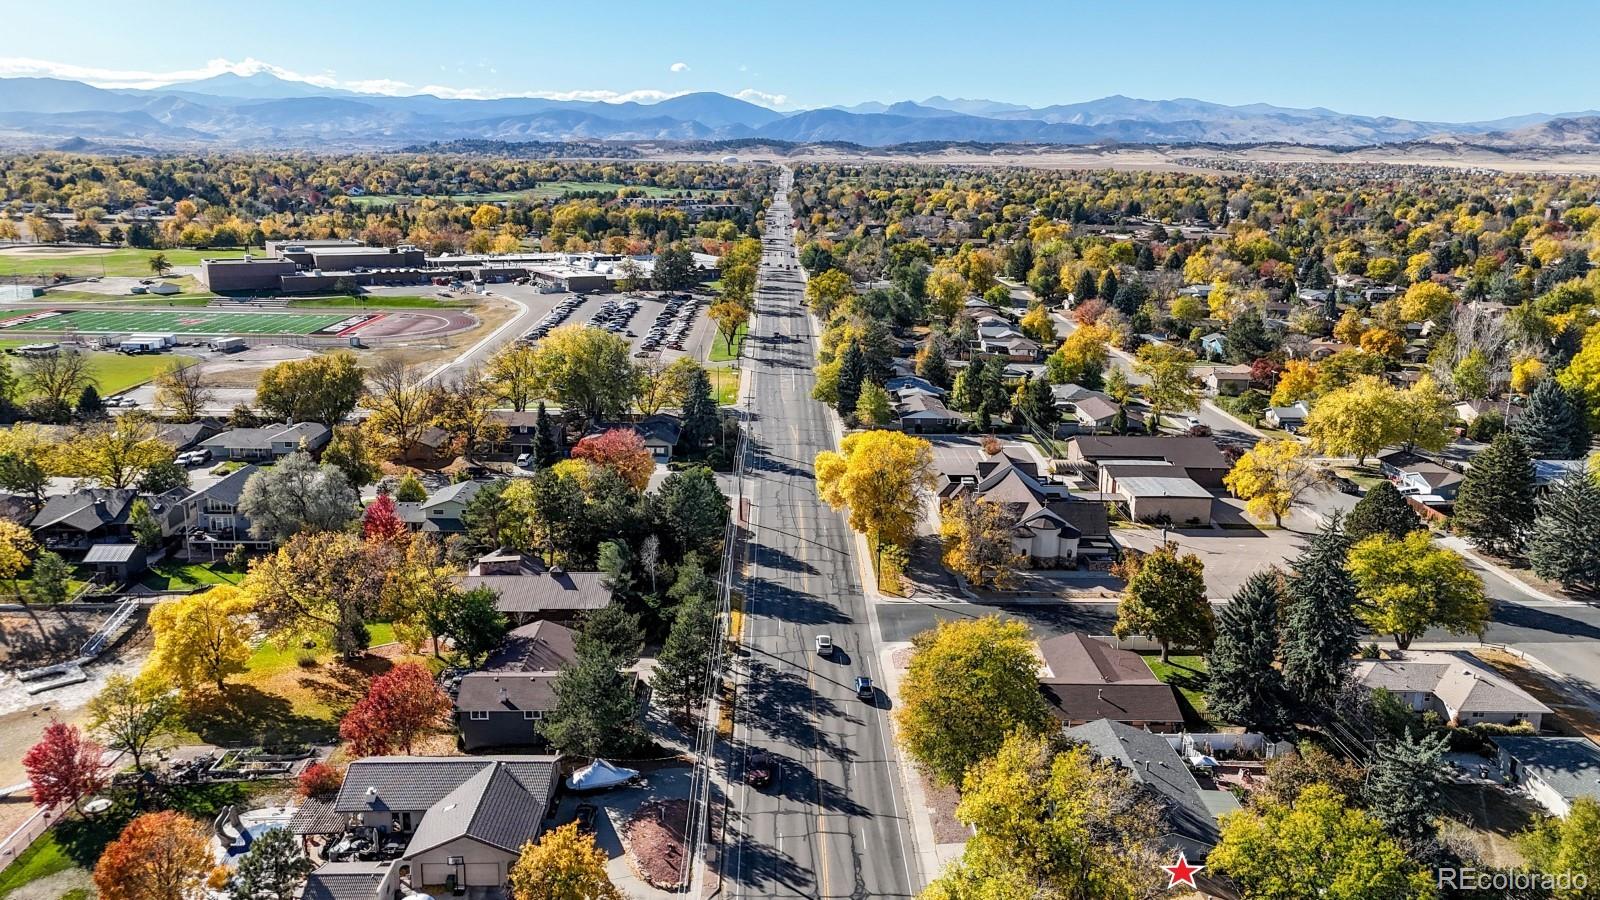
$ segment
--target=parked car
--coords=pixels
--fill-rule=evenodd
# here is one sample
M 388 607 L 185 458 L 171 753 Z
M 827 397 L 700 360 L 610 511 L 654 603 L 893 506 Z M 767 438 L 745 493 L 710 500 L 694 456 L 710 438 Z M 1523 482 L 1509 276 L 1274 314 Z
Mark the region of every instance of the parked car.
M 523 453 L 515 458 L 515 465 L 520 468 L 526 468 L 531 465 L 533 458 L 531 453 Z
M 580 834 L 593 834 L 595 830 L 595 822 L 599 811 L 595 805 L 584 803 L 577 806 L 575 810 L 575 823 Z

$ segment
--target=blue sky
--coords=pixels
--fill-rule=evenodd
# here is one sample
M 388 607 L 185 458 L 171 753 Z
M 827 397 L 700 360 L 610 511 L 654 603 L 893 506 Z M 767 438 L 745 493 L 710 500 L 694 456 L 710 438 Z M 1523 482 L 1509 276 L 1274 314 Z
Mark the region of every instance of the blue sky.
M 648 100 L 692 90 L 716 90 L 786 109 L 943 95 L 1045 105 L 1118 94 L 1153 99 L 1186 96 L 1227 103 L 1259 102 L 1442 121 L 1464 121 L 1533 112 L 1555 113 L 1600 107 L 1600 77 L 1593 64 L 1600 3 L 1545 0 L 1391 0 L 1187 2 L 1116 0 L 999 3 L 889 0 L 774 2 L 462 2 L 285 0 L 239 6 L 147 0 L 143 2 L 5 2 L 10 43 L 0 53 L 0 75 L 59 75 L 107 85 L 137 85 L 264 66 L 338 85 L 392 93 L 429 92 L 470 96 L 533 94 Z

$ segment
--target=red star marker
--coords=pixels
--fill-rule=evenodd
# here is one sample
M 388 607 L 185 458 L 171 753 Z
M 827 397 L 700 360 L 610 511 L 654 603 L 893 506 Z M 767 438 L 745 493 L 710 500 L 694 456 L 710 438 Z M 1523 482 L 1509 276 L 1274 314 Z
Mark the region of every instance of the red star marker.
M 1202 865 L 1193 865 L 1188 862 L 1184 852 L 1180 851 L 1176 864 L 1160 867 L 1169 874 L 1169 880 L 1168 889 L 1181 885 L 1186 885 L 1192 888 L 1196 888 L 1195 876 L 1206 867 Z

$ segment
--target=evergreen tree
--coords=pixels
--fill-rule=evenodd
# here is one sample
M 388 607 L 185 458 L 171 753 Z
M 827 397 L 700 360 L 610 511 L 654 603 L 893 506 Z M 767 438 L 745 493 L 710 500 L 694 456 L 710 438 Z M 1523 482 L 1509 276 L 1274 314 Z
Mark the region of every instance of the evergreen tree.
M 991 416 L 1010 411 L 1010 400 L 1005 389 L 1004 376 L 1005 364 L 999 360 L 992 360 L 982 367 L 982 376 L 977 383 L 978 401 L 980 415 Z
M 1511 553 L 1519 550 L 1536 514 L 1534 472 L 1526 446 L 1513 433 L 1502 433 L 1482 452 L 1476 456 L 1459 487 L 1452 524 L 1456 531 L 1467 536 L 1478 546 L 1500 553 Z
M 652 675 L 652 688 L 667 706 L 679 712 L 683 720 L 688 721 L 695 705 L 703 696 L 707 680 L 712 641 L 714 637 L 716 611 L 711 597 L 703 592 L 686 597 L 678 609 Z
M 1101 277 L 1097 289 L 1097 296 L 1110 303 L 1115 300 L 1120 284 L 1114 269 L 1108 268 Z
M 719 423 L 716 403 L 708 374 L 703 368 L 697 366 L 692 369 L 685 393 L 682 409 L 682 427 L 678 444 L 692 453 L 703 448 L 716 437 Z
M 554 458 L 559 450 L 556 439 L 554 425 L 549 415 L 544 401 L 540 401 L 537 408 L 533 452 L 539 465 L 546 465 Z
M 1030 241 L 1023 239 L 1013 243 L 1006 265 L 1006 273 L 1009 278 L 1017 282 L 1025 281 L 1033 266 L 1034 258 L 1032 246 Z
M 1600 485 L 1588 472 L 1572 472 L 1552 486 L 1541 502 L 1528 544 L 1527 555 L 1536 573 L 1541 577 L 1557 581 L 1565 587 L 1592 591 L 1600 587 Z
M 1238 364 L 1251 362 L 1272 352 L 1277 346 L 1277 339 L 1267 328 L 1259 313 L 1253 308 L 1241 312 L 1232 319 L 1224 335 L 1224 351 L 1229 361 Z
M 286 828 L 275 828 L 264 832 L 253 840 L 248 850 L 239 860 L 229 891 L 232 900 L 292 900 L 298 895 L 300 887 L 315 866 L 302 851 L 295 835 Z
M 1092 271 L 1086 268 L 1079 273 L 1073 291 L 1073 300 L 1075 304 L 1097 296 L 1096 282 Z
M 1054 402 L 1054 395 L 1048 382 L 1043 377 L 1026 379 L 1017 389 L 1013 399 L 1013 423 L 1026 425 L 1052 434 L 1060 416 Z
M 1376 758 L 1368 773 L 1365 790 L 1368 808 L 1390 834 L 1417 849 L 1435 835 L 1434 810 L 1438 803 L 1444 772 L 1441 760 L 1448 741 L 1448 732 L 1442 731 L 1415 738 L 1408 728 L 1404 738 L 1385 742 L 1378 745 Z
M 620 672 L 627 661 L 591 644 L 586 652 L 578 653 L 574 661 L 562 670 L 553 684 L 558 704 L 541 725 L 540 733 L 561 751 L 582 756 L 598 756 L 629 752 L 641 742 L 633 677 Z
M 1512 430 L 1526 445 L 1532 459 L 1579 459 L 1588 453 L 1590 437 L 1586 411 L 1574 397 L 1553 378 L 1545 378 L 1538 383 L 1530 394 L 1522 416 L 1513 423 Z
M 1233 722 L 1245 725 L 1254 731 L 1275 732 L 1284 722 L 1282 676 L 1274 666 L 1278 645 L 1277 613 L 1282 597 L 1279 572 L 1270 569 L 1253 574 L 1234 595 L 1219 617 L 1216 640 L 1207 659 L 1210 679 L 1206 698 L 1210 710 Z
M 1120 285 L 1111 301 L 1112 305 L 1126 316 L 1133 318 L 1139 315 L 1141 309 L 1151 296 L 1149 288 L 1145 286 L 1143 282 L 1136 280 L 1131 280 Z
M 1337 516 L 1316 535 L 1292 565 L 1294 572 L 1286 582 L 1286 602 L 1283 626 L 1283 675 L 1287 688 L 1308 708 L 1328 708 L 1342 689 L 1351 670 L 1360 632 L 1355 612 L 1357 589 L 1345 566 L 1350 543 Z
M 854 342 L 849 342 L 842 353 L 837 384 L 837 403 L 836 408 L 841 416 L 848 416 L 853 413 L 859 399 L 860 390 L 867 377 L 867 363 L 860 346 Z
M 1383 534 L 1398 539 L 1423 526 L 1420 518 L 1390 481 L 1384 480 L 1371 487 L 1351 510 L 1343 523 L 1346 537 L 1353 544 L 1375 534 Z
M 942 341 L 935 339 L 930 341 L 929 345 L 918 361 L 916 371 L 919 376 L 938 387 L 945 388 L 950 387 L 950 376 L 947 362 L 942 347 Z
M 76 408 L 79 415 L 85 417 L 92 417 L 100 415 L 103 411 L 103 401 L 97 390 L 93 384 L 88 384 L 83 387 L 77 402 Z

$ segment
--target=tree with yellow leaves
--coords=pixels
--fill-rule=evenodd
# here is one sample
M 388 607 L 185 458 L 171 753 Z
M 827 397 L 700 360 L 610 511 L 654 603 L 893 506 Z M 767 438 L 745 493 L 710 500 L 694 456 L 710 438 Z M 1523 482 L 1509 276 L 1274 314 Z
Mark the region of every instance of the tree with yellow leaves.
M 1455 303 L 1454 295 L 1446 288 L 1430 281 L 1423 281 L 1410 286 L 1399 300 L 1399 310 L 1402 319 L 1407 322 L 1422 322 L 1434 319 L 1441 315 Z
M 829 269 L 810 278 L 806 283 L 805 296 L 808 304 L 816 315 L 825 322 L 831 318 L 835 311 L 853 295 L 851 279 L 844 271 L 837 269 Z
M 1147 380 L 1141 389 L 1150 408 L 1149 420 L 1152 434 L 1158 429 L 1162 415 L 1167 412 L 1194 408 L 1200 394 L 1190 368 L 1195 358 L 1191 351 L 1168 344 L 1146 344 L 1138 350 L 1133 370 Z
M 537 843 L 529 842 L 523 846 L 509 874 L 511 900 L 625 900 L 624 896 L 610 880 L 606 870 L 608 856 L 594 844 L 593 836 L 579 833 L 576 822 L 545 832 Z
M 1017 517 L 1000 504 L 964 495 L 946 503 L 941 511 L 941 536 L 944 546 L 942 560 L 945 566 L 979 587 L 1008 588 L 1013 581 L 1015 571 L 1026 564 L 1027 556 L 1017 551 L 1012 542 Z
M 172 460 L 174 453 L 171 446 L 159 439 L 154 424 L 144 415 L 129 413 L 111 422 L 102 423 L 86 428 L 70 439 L 62 450 L 59 469 L 62 474 L 94 480 L 106 488 L 122 489 L 134 486 L 152 466 Z
M 20 595 L 14 579 L 29 565 L 31 556 L 38 547 L 32 534 L 27 528 L 10 521 L 0 520 L 0 577 L 12 583 L 12 593 Z
M 1056 341 L 1055 325 L 1046 307 L 1041 303 L 1034 303 L 1022 317 L 1020 321 L 1020 329 L 1027 335 L 1042 345 L 1048 346 Z
M 1060 347 L 1046 359 L 1046 375 L 1052 383 L 1074 383 L 1089 389 L 1097 389 L 1102 385 L 1104 372 L 1110 358 L 1109 345 L 1113 336 L 1110 329 L 1100 324 L 1079 325 L 1063 341 Z
M 1381 357 L 1397 361 L 1403 352 L 1406 345 L 1404 337 L 1392 330 L 1382 327 L 1373 327 L 1361 332 L 1358 344 L 1363 351 Z
M 151 609 L 148 620 L 155 638 L 153 652 L 146 665 L 145 672 L 188 693 L 208 683 L 221 693 L 227 675 L 244 672 L 252 650 L 244 639 L 249 632 L 247 621 L 252 605 L 249 595 L 231 585 L 220 585 L 204 592 L 166 600 Z
M 1282 518 L 1303 493 L 1323 480 L 1321 472 L 1310 464 L 1310 449 L 1300 441 L 1291 438 L 1262 441 L 1241 456 L 1224 479 L 1224 484 L 1238 497 L 1247 501 L 1247 510 L 1257 517 L 1272 516 L 1275 525 L 1280 527 Z
M 816 456 L 815 471 L 820 497 L 836 510 L 848 509 L 850 526 L 867 537 L 874 552 L 881 544 L 910 545 L 934 480 L 931 446 L 927 441 L 895 431 L 875 430 L 845 436 L 838 451 L 823 451 Z
M 935 268 L 928 276 L 925 283 L 925 290 L 929 299 L 930 312 L 935 319 L 948 323 L 959 311 L 969 291 L 968 283 L 960 274 L 943 268 Z
M 1397 442 L 1406 430 L 1402 418 L 1406 405 L 1397 389 L 1375 376 L 1362 376 L 1349 386 L 1326 394 L 1315 405 L 1307 418 L 1306 430 L 1315 448 L 1324 453 L 1356 456 L 1363 465 L 1366 457 L 1387 446 Z
M 1333 329 L 1333 334 L 1336 340 L 1347 344 L 1354 345 L 1358 344 L 1365 328 L 1363 318 L 1359 311 L 1352 307 L 1345 309 Z
M 1281 407 L 1290 405 L 1297 401 L 1310 399 L 1316 396 L 1318 377 L 1316 364 L 1308 360 L 1300 359 L 1291 359 L 1286 362 L 1271 396 L 1272 405 Z
M 1512 391 L 1521 394 L 1528 394 L 1542 380 L 1547 376 L 1547 370 L 1545 364 L 1536 357 L 1523 357 L 1514 361 L 1511 369 L 1510 384 Z

